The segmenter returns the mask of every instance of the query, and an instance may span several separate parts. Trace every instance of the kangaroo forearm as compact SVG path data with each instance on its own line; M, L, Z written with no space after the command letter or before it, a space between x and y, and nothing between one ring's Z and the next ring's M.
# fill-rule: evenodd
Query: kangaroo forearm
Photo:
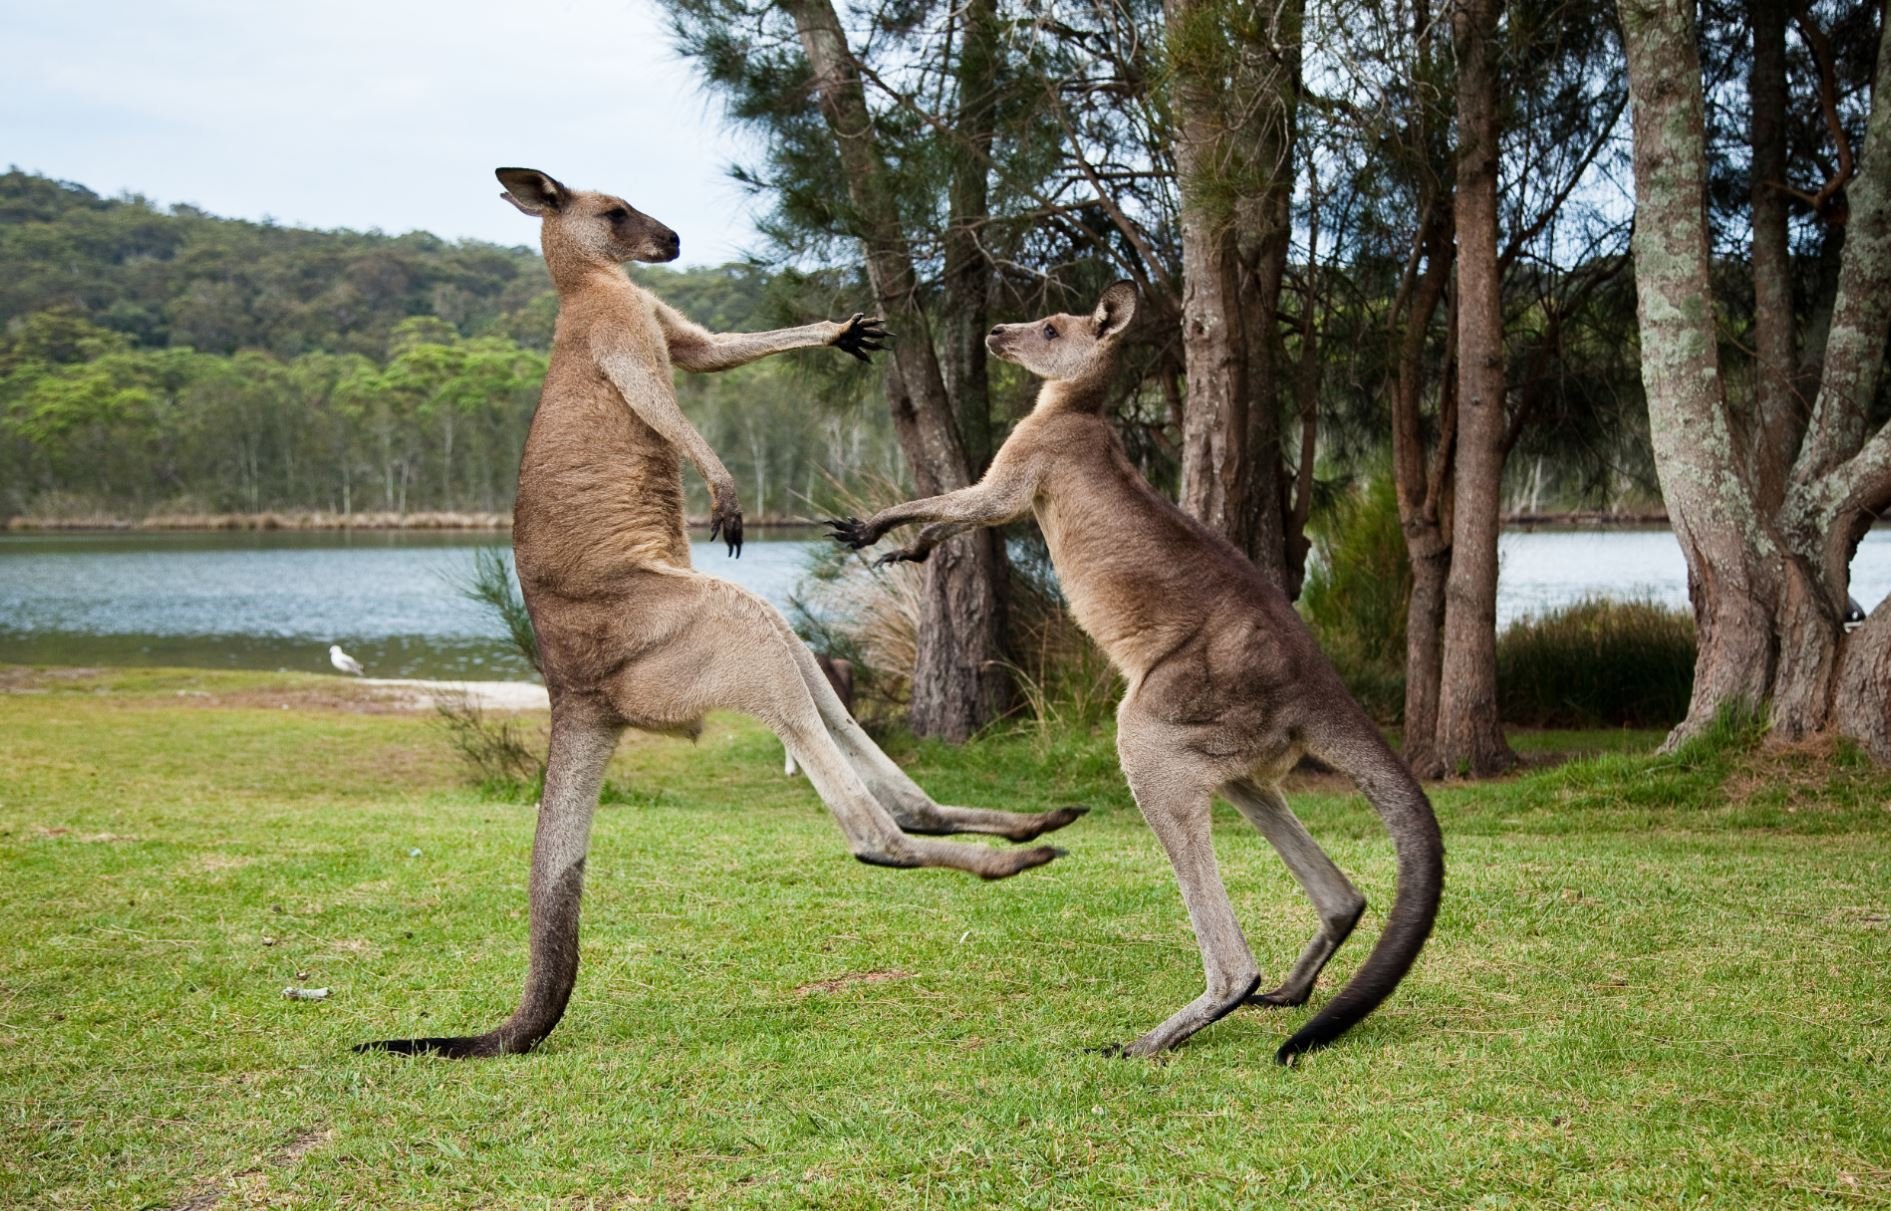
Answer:
M756 333L670 333L670 357L673 365L689 372L716 372L741 366L771 355L798 349L824 347L832 342L838 326L829 321L802 326Z
M990 485L980 484L953 492L901 504L875 514L868 523L877 537L899 526L922 522L952 527L951 533L976 526L999 525L1014 519L1029 508L1028 495L1020 505L1015 493L994 490Z
M671 385L666 381L659 382L645 367L631 358L613 356L600 359L600 366L617 389L626 406L654 431L677 448L712 488L732 485L733 481L714 451L689 421L676 402Z
M977 527L967 522L950 521L928 524L918 534L910 545L915 552L928 552L944 542Z

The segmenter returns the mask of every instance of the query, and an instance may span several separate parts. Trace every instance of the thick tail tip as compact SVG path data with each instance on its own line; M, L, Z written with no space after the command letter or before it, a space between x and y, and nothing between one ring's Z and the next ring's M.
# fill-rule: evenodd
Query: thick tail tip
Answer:
M380 1052L402 1055L433 1055L445 1058L466 1058L499 1054L501 1050L486 1036L465 1037L432 1037L370 1041L356 1045L350 1050L357 1054Z
M1307 1037L1307 1032L1303 1030L1291 1037L1278 1048L1274 1057L1277 1064L1284 1067L1293 1067L1301 1056L1329 1045L1334 1038L1320 1037Z

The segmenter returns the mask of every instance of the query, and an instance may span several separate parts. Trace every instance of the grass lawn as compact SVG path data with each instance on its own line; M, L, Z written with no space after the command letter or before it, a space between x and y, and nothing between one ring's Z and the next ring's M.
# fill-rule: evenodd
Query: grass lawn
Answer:
M601 810L590 861L580 981L568 1017L536 1055L466 1064L349 1053L361 1039L487 1028L511 1009L523 976L530 807L488 801L461 785L443 734L429 718L350 710L334 679L160 671L74 675L0 669L0 1205L27 1207L999 1207L1884 1205L1891 1200L1891 782L1841 753L1758 753L1726 744L1652 759L1648 733L1520 738L1520 746L1615 751L1499 784L1436 790L1450 869L1438 932L1397 996L1338 1046L1282 1070L1272 1051L1310 1011L1240 1010L1162 1063L1106 1058L1092 1049L1134 1037L1200 991L1200 964L1167 864L1122 787L1108 736L1002 735L959 750L906 744L895 753L943 801L1024 809L1083 800L1097 810L1058 836L1069 858L998 885L943 871L890 871L856 864L805 782L783 778L775 741L745 720L716 718L700 743L629 737L611 774L632 800ZM1314 917L1272 852L1230 810L1217 820L1222 866L1264 972L1278 974L1311 932ZM1315 995L1322 1001L1366 953L1391 892L1391 847L1367 808L1322 779L1291 795L1298 811L1375 904ZM288 984L331 987L324 1002L285 1001Z

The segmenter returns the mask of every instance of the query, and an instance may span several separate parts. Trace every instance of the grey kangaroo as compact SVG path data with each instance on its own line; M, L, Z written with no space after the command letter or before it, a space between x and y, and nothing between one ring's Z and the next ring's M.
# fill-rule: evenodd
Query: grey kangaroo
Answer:
M1430 933L1443 883L1443 845L1427 796L1344 686L1285 596L1231 544L1182 512L1139 475L1101 412L1122 335L1137 307L1133 284L1110 286L1090 316L1064 314L994 328L986 341L992 353L1045 379L1033 411L1015 427L978 485L833 524L837 540L860 550L905 523L928 522L912 544L879 561L923 560L938 543L971 527L1002 525L1034 512L1074 616L1127 680L1119 711L1118 754L1134 797L1171 860L1203 957L1207 986L1202 995L1121 1051L1146 1056L1175 1046L1244 1003L1291 1007L1306 1002L1323 967L1357 924L1366 902L1288 809L1277 783L1307 753L1345 773L1361 788L1390 831L1398 859L1396 898L1378 943L1349 983L1277 1051L1280 1063L1332 1041L1375 1009L1404 977ZM1217 792L1229 799L1276 849L1319 913L1320 927L1277 989L1257 994L1259 972L1219 876L1210 835L1210 804Z
M927 839L916 834L986 833L1021 842L1073 821L1082 807L1030 814L937 805L874 745L844 708L813 656L775 609L751 591L692 569L684 523L681 459L688 458L712 490L712 529L739 555L743 525L734 480L677 406L671 370L718 371L791 349L832 346L866 360L886 333L865 317L755 334L709 334L627 278L623 263L672 261L681 251L677 234L615 196L571 189L535 169L497 169L506 201L541 222L541 245L560 301L549 368L523 454L515 507L515 560L551 701L551 744L530 866L530 966L521 1003L512 1017L484 1035L388 1040L359 1047L462 1057L528 1051L560 1021L576 979L580 898L591 826L606 765L624 728L694 736L709 710L735 709L758 717L780 736L838 822L859 861L887 867L947 866L997 880L1050 861L1063 852L1045 845L1015 850Z

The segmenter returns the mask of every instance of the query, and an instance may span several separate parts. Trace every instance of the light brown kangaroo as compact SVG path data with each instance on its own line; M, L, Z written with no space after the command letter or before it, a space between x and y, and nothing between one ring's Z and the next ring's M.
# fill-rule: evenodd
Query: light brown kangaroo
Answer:
M1277 783L1307 753L1348 775L1377 809L1393 838L1398 859L1397 893L1381 938L1349 984L1277 1050L1280 1062L1330 1042L1373 1010L1399 983L1429 935L1443 883L1442 841L1425 793L1344 687L1290 603L1234 546L1182 512L1139 475L1101 412L1120 339L1136 308L1135 288L1123 281L1105 291L1092 316L1062 315L992 329L989 350L1045 379L1034 410L1016 426L978 485L834 524L837 539L858 550L904 523L928 522L913 544L880 561L923 560L937 543L970 527L1002 525L1034 512L1074 616L1127 680L1117 730L1120 761L1137 803L1171 859L1203 956L1208 986L1201 996L1121 1051L1142 1056L1175 1046L1246 1001L1283 1007L1305 1003L1322 968L1356 925L1366 902L1287 808ZM1322 924L1278 988L1256 995L1260 976L1218 873L1210 833L1210 803L1219 791L1271 842L1315 906Z
M470 1057L527 1051L544 1038L561 1018L575 981L580 897L590 829L606 764L625 727L694 736L706 712L727 708L757 716L781 737L837 820L858 860L888 867L945 866L996 880L1048 862L1063 852L1046 846L1007 850L911 835L977 832L1022 841L1067 824L1085 810L1076 806L1036 815L937 805L878 749L848 714L809 652L774 607L742 587L691 569L679 458L687 456L712 490L712 529L739 555L742 526L734 480L677 406L671 370L717 371L790 349L833 346L865 359L886 333L864 317L757 334L710 334L628 280L622 263L672 261L681 250L677 234L613 196L570 189L540 171L498 169L506 200L541 222L541 244L560 301L549 368L524 451L515 506L514 556L551 701L551 740L530 872L530 963L524 995L516 1012L494 1030L475 1036L392 1040L358 1047Z

